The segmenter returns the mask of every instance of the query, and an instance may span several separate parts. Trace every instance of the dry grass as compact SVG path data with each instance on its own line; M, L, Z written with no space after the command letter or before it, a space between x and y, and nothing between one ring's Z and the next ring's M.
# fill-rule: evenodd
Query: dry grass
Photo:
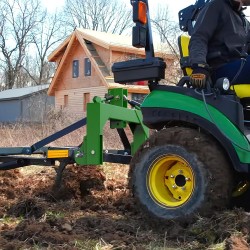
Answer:
M68 126L77 120L77 119L71 116L64 112L57 112L53 111L47 115L47 119L42 123L30 123L20 122L8 124L0 124L0 136L1 140L0 142L0 146L5 147L29 146L42 139ZM73 133L64 137L59 139L55 142L58 146L75 145L81 141L84 132L84 128L80 128Z
M82 118L76 117L69 113L61 111L51 111L47 116L46 120L42 123L30 123L20 122L8 124L0 124L0 147L9 147L30 146L40 140L68 126L81 119ZM51 143L50 146L77 146L81 144L83 140L84 135L86 135L86 126L84 126L68 134ZM111 130L109 127L109 123L108 121L104 128L103 134L104 148L107 149L116 149L121 148L121 142L119 137L115 130ZM129 136L132 134L128 132Z

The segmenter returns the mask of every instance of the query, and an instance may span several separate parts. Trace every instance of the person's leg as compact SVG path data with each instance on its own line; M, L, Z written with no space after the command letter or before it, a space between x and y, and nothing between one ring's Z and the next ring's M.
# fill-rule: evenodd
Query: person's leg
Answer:
M250 56L249 56L245 59L237 60L226 64L214 70L212 74L212 80L215 84L215 81L219 78L223 77L227 77L230 81L232 85L237 84L250 84Z

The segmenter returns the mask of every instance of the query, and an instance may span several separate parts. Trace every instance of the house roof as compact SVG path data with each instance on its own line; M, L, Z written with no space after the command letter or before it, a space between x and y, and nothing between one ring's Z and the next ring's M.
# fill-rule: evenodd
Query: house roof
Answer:
M56 61L57 56L64 52L65 52L66 49L70 41L72 36L74 33L72 34L65 39L56 49L56 50L53 51L48 57L48 61L52 61L50 62Z
M47 85L32 86L30 87L18 88L14 89L10 89L3 91L0 92L0 101L2 100L13 99L17 99L25 97L41 91L49 88L49 84L45 84Z
M127 36L109 33L92 30L78 28L74 31L79 34L78 35L87 40L98 45L107 49L111 49L115 51L122 51L139 54L145 54L145 52L143 48L136 48L132 46L132 38L131 36ZM58 56L62 52L64 52L73 34L67 38L60 46L49 55L48 60L51 61L55 61ZM158 53L162 53L171 55L171 52L168 44L155 41L154 42L154 49L156 54Z

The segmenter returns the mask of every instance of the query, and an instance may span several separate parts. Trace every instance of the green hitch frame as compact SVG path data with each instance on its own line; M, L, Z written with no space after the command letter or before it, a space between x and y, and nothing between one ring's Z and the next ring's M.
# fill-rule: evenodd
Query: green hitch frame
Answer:
M68 163L76 163L80 165L101 165L104 161L116 163L129 164L132 156L143 142L149 137L149 129L143 123L142 115L139 105L132 108L127 108L128 103L133 106L132 102L127 99L127 90L118 88L109 91L105 98L94 97L93 102L87 104L87 117L82 119L59 131L35 143L29 147L14 147L0 148L0 170L8 170L30 165L39 165L54 166L56 160L60 162L61 173ZM79 146L69 147L51 147L46 145L86 125L87 127L87 132L83 139L83 143ZM118 150L107 149L103 150L103 128L107 121L110 121L110 129L116 129L121 139L124 149ZM128 125L133 133L133 141L130 143L124 130ZM34 157L38 155L43 157Z
M125 128L125 127L129 126L133 134L133 141L131 144L131 153L132 155L136 152L139 147L149 136L149 130L143 123L143 119L141 111L136 108L131 109L127 107L127 103L126 98L128 93L126 89L118 88L109 90L108 97L104 98L96 97L93 98L93 102L87 104L87 132L85 137L84 135L83 144L74 153L75 158L75 162L80 165L99 165L103 164L103 129L107 121L110 121L110 128L113 129Z

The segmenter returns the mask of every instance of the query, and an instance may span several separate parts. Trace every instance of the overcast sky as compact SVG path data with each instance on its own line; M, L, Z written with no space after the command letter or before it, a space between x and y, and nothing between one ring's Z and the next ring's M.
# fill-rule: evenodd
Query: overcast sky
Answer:
M171 18L176 21L178 21L178 12L182 9L196 2L196 0L148 0L150 9L150 12L153 12L155 7L158 5L156 4L160 4L164 5L164 4L168 5L170 12ZM42 1L49 11L53 11L57 8L59 8L64 5L64 0L42 0ZM122 1L128 4L128 7L130 4L130 0L116 0L118 1ZM246 14L250 16L250 11L250 7L248 7L249 10L245 11Z
M159 3L168 5L171 12L171 16L177 20L178 20L178 11L182 9L191 4L195 3L195 0L153 0L148 0L151 13L153 10L157 5ZM64 0L42 0L42 1L49 11L53 11L57 8L59 8L64 5ZM118 1L122 1L130 5L130 0L116 0Z

